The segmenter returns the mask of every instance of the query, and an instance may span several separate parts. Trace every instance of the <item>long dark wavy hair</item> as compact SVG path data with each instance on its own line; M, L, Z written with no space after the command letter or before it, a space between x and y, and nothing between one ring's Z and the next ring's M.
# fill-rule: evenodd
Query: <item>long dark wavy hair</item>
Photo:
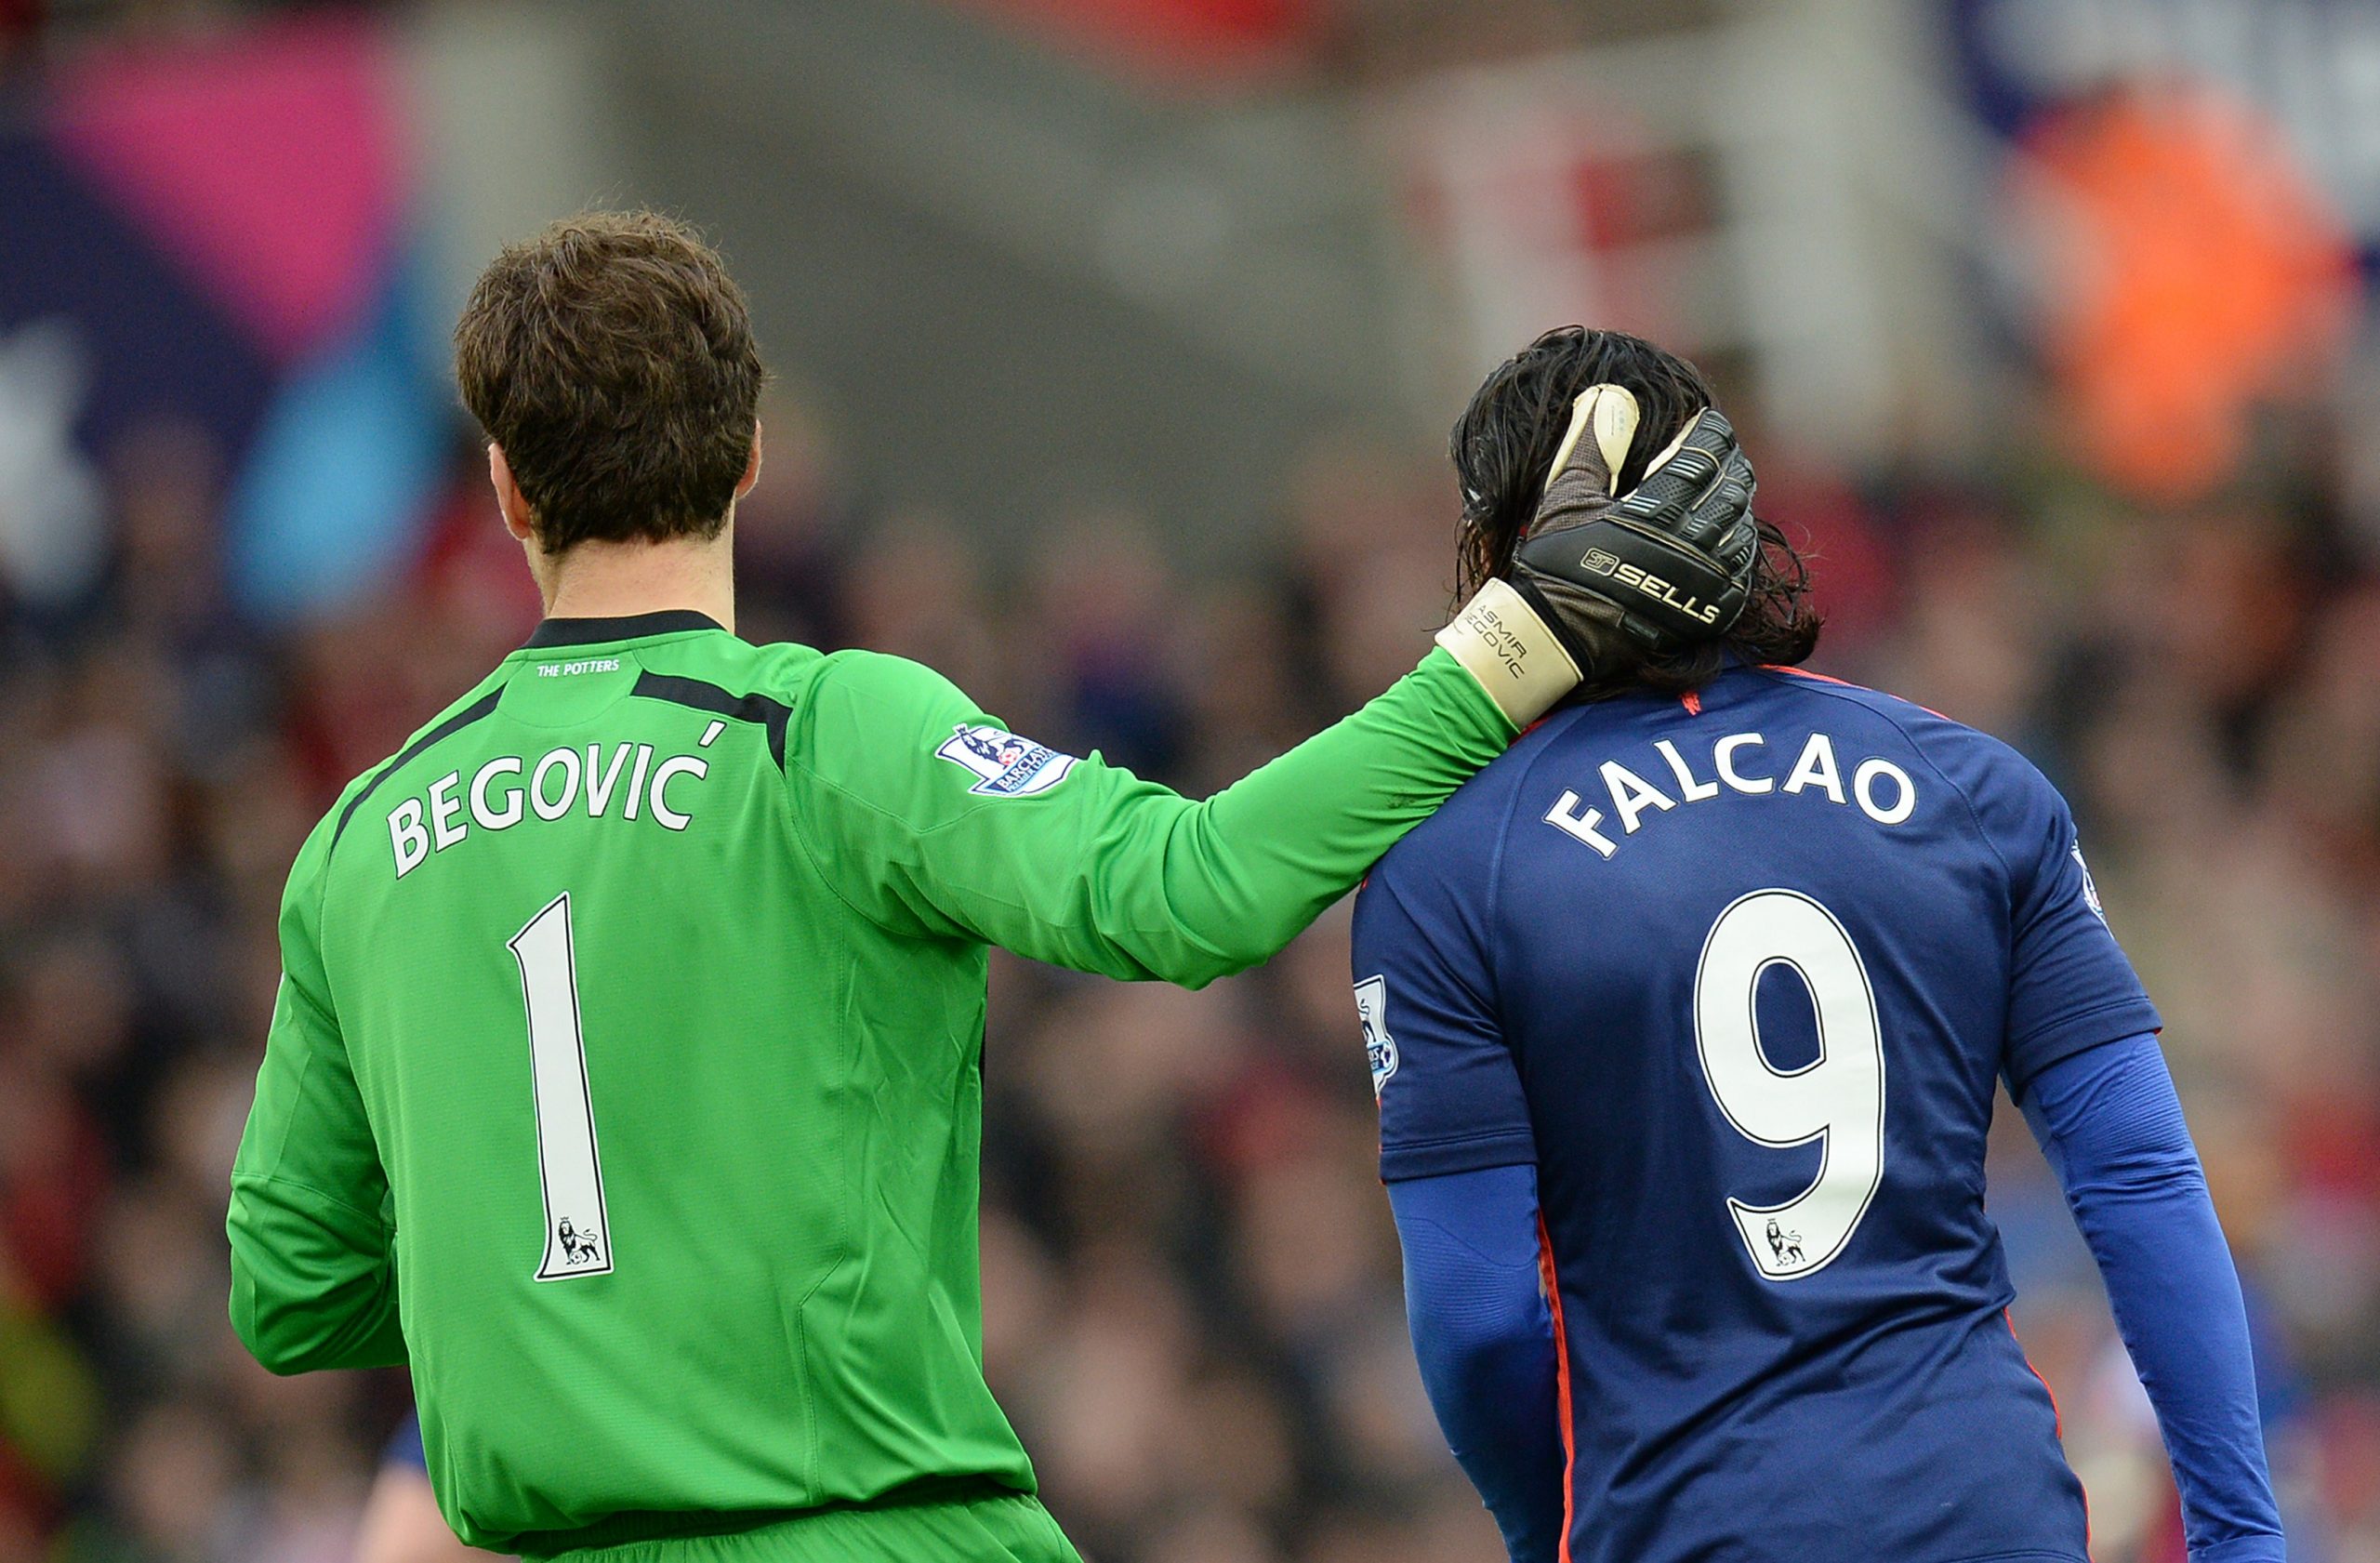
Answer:
M1572 325L1547 332L1488 376L1451 430L1450 455L1464 501L1458 542L1458 602L1505 572L1538 504L1579 392L1600 382L1625 386L1638 398L1643 420L1615 484L1623 493L1642 480L1644 469L1714 396L1697 366L1634 336ZM1706 683L1723 669L1730 653L1749 663L1791 666L1807 659L1818 642L1822 620L1809 603L1807 562L1780 530L1764 519L1757 523L1763 546L1746 608L1724 638L1656 654L1615 629L1598 652L1580 695L1595 699L1635 687L1681 694Z

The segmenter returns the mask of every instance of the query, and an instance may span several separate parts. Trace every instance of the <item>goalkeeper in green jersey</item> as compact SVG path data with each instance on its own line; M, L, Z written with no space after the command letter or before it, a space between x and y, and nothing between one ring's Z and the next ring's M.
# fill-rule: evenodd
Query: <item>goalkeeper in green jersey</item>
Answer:
M1089 972L1197 985L1267 959L1578 678L1581 625L1620 618L1610 555L1551 543L1472 603L1411 674L1355 715L1204 803L1012 734L936 673L892 656L737 639L729 558L734 506L759 469L760 368L741 297L708 248L663 218L594 214L504 251L480 281L456 332L459 385L484 429L503 523L522 544L548 615L530 640L338 799L298 854L279 915L284 974L231 1193L231 1322L274 1371L410 1364L439 1505L464 1541L542 1559L1072 1559L982 1373L976 1222L987 944ZM1723 423L1708 420L1657 464L1630 454L1633 403L1603 387L1581 400L1566 503L1664 564L1654 584L1725 618L1726 578L1749 532L1750 475Z

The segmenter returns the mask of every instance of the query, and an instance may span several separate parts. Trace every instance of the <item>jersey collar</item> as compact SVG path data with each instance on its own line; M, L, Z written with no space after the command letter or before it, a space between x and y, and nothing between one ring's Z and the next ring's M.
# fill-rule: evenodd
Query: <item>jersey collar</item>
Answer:
M724 629L713 619L697 611L679 609L623 616L548 618L542 621L524 645L524 649L603 643L689 631Z

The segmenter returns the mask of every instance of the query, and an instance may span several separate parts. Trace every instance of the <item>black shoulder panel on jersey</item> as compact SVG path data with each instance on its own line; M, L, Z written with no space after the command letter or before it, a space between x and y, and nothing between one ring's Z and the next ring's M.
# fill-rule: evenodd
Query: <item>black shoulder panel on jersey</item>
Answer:
M351 798L342 811L334 830L332 844L334 850L355 811L390 775L430 747L494 711L503 693L501 685L424 733L392 758L371 780Z
M635 695L663 700L732 719L761 724L767 731L770 751L781 772L785 768L787 734L791 713L789 705L758 693L740 695L705 681L648 671L641 671L632 691Z

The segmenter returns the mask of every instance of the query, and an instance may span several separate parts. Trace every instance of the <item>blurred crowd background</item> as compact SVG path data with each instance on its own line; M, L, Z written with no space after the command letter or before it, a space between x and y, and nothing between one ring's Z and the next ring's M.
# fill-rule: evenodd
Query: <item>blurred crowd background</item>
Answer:
M269 1379L225 1328L224 1188L277 974L272 913L293 850L333 795L525 635L537 609L444 378L443 337L463 286L497 242L588 202L654 201L703 223L749 286L774 367L764 480L739 520L745 635L871 647L929 661L1032 736L1208 790L1350 709L1411 664L1448 607L1456 504L1442 434L1479 374L1543 326L1577 320L1644 330L1711 369L1762 469L1762 509L1813 547L1829 628L1816 668L1899 693L2015 741L2070 793L2113 923L2147 977L2256 1318L2269 1437L2300 1560L2380 1560L2380 343L2368 318L2380 202L2380 6L2366 0L615 0L346 8L0 2L0 1563L337 1563L406 1388L400 1374ZM986 1357L1063 1519L1099 1563L1457 1563L1500 1553L1432 1424L1409 1359L1340 908L1267 969L1193 995L998 962L990 1020ZM2047 1169L2004 1107L1990 1196L2018 1277L2018 1330L2060 1399L2102 1563L2179 1563L2183 1546L2153 1424Z

